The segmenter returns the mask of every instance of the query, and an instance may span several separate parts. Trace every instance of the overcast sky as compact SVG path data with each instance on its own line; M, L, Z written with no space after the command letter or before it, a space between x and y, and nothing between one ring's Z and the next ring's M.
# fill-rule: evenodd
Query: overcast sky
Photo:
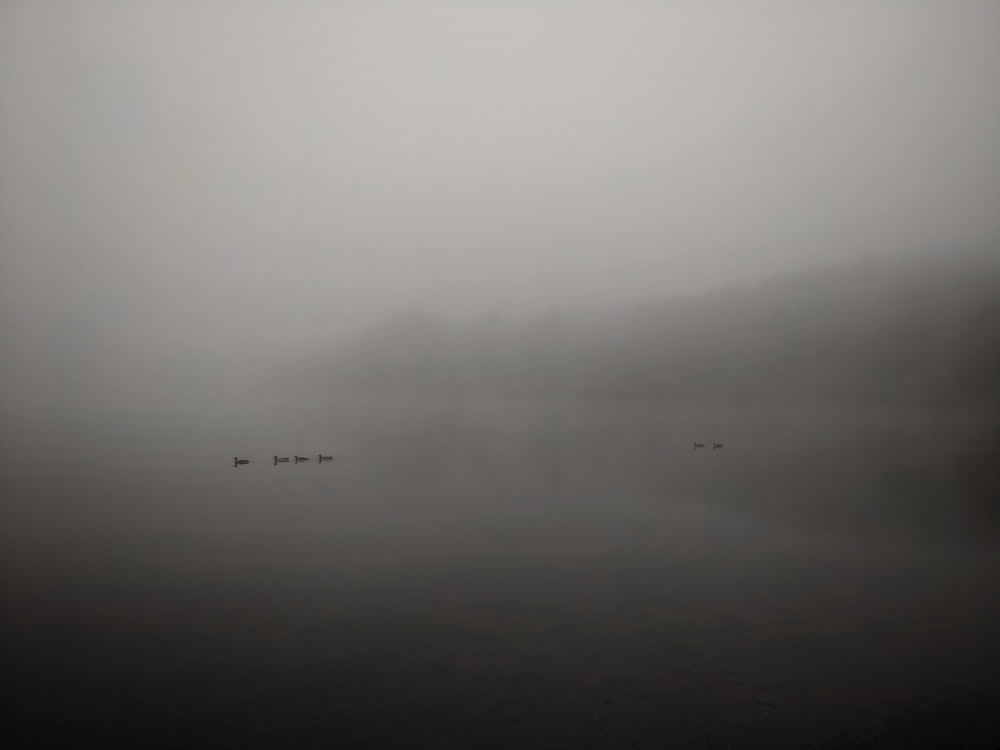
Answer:
M0 276L6 375L20 379L120 376L133 384L160 367L284 354L312 338L355 328L394 310L417 307L466 316L498 311L523 314L551 306L600 307L696 290L872 251L946 248L998 240L1000 230L1000 3L932 2L413 2L4 2L0 6Z

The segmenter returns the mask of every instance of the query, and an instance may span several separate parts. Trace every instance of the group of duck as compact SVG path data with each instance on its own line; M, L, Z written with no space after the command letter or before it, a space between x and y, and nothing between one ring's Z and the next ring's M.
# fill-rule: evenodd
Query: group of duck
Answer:
M275 466L280 463L287 463L291 462L296 464L310 461L311 457L296 455L292 457L280 457L276 455L272 457L272 462ZM334 456L318 454L316 458L317 463L329 462L334 460ZM235 467L253 462L251 459L241 459L234 456L233 465Z
M705 448L706 444L702 442L693 441L693 449ZM712 445L713 450L717 449L721 449L725 446L723 443L713 442Z

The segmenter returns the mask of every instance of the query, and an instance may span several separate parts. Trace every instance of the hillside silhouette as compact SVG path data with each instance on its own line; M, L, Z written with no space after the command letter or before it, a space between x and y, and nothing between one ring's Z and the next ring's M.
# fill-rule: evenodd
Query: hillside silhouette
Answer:
M368 392L457 393L726 402L796 401L998 407L1000 399L1000 253L984 252L936 256L871 258L842 267L783 275L754 284L612 310L556 310L518 323L496 315L463 324L422 313L398 315L364 331L317 362L324 385Z

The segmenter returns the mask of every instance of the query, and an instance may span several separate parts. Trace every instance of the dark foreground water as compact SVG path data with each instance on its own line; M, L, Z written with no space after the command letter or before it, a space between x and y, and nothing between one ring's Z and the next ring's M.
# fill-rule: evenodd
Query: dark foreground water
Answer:
M964 417L894 413L605 405L582 408L561 403L406 404L384 401L269 411L221 426L210 414L176 416L173 420L43 419L3 436L3 730L5 747L690 748L1000 748L1000 556L997 552L995 445L991 424ZM272 466L270 455L338 453L333 463ZM720 451L691 449L693 439L726 442ZM260 460L234 470L233 454Z

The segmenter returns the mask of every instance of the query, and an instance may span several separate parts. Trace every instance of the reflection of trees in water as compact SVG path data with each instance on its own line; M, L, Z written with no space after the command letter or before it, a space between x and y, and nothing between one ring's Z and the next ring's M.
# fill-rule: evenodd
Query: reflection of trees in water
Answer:
M831 527L883 534L945 535L982 525L986 531L997 526L995 497L1000 496L1000 484L992 453L982 439L984 426L974 427L953 416L870 410L732 408L665 405L653 402L586 404L569 400L518 400L420 402L419 408L401 409L377 426L361 425L356 432L357 453L374 457L396 475L431 481L461 479L471 488L488 488L514 504L539 495L572 504L575 492L599 488L609 502L695 502L756 515L775 521L805 527ZM692 437L725 442L725 451L691 451Z

